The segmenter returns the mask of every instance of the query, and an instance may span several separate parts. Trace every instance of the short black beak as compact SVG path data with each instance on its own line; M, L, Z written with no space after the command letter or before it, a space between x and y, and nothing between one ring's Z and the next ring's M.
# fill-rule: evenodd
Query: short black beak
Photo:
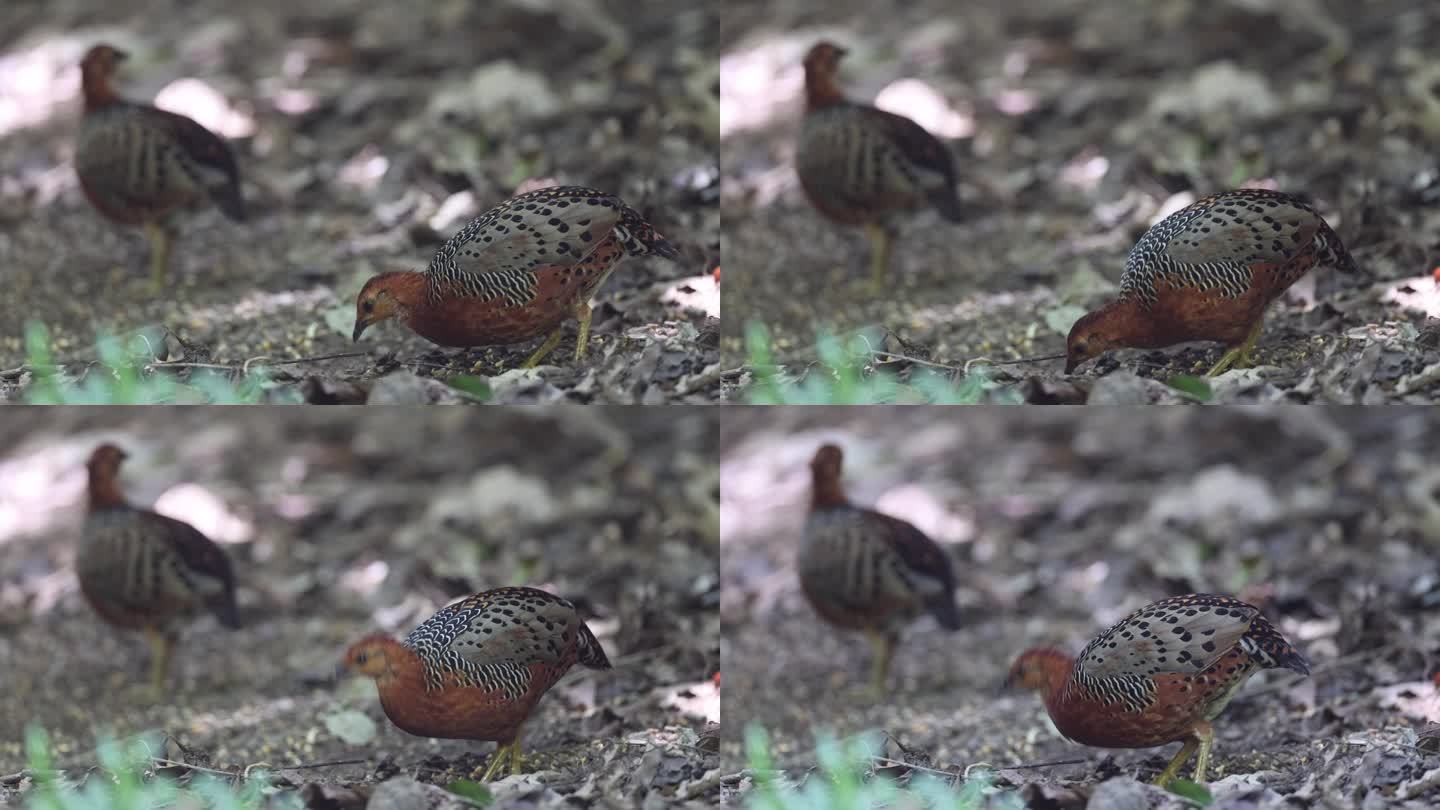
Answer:
M354 328L352 336L352 342L358 342L364 331L368 328L368 324L362 321L357 321Z
M337 682L344 679L349 676L350 673L346 665L342 663L336 666L332 673L332 678Z
M117 62L128 60L129 56L128 52L122 51L117 49L113 49L113 55Z
M1071 374L1074 370L1078 363L1072 360L1067 358L1064 373L1067 374Z

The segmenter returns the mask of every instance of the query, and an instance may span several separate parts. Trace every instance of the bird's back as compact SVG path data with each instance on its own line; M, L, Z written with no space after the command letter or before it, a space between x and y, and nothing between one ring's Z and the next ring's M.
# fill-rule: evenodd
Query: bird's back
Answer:
M959 615L954 603L954 575L947 555L934 541L906 521L846 504L815 507L808 517L798 562L802 588L817 611L837 626L894 630L926 611L933 613L945 628L959 627Z
M872 107L848 103L837 103L809 111L804 118L796 156L797 172L809 200L825 214L838 221L850 224L885 220L889 215L932 205L948 219L957 220L961 215L954 188L956 178L953 159L947 147L930 133L910 119Z
M214 542L186 523L156 513L127 506L112 506L92 510L87 517L77 563L82 592L100 615L114 625L129 628L151 627L162 630L202 609L210 610L228 627L238 627L233 570L227 556Z
M176 208L214 202L230 219L243 220L246 213L240 192L238 168L232 150L224 140L189 118L145 105L116 102L86 112L82 120L76 147L76 169L84 192L103 213L119 222L134 223L156 220Z
M518 701L529 696L536 699L576 663L602 670L610 666L600 645L569 601L539 589L518 587L485 591L444 608L411 632L404 642L422 658L428 686L435 688L454 683L503 693L507 699Z
M1318 262L1331 263L1343 272L1354 272L1355 264L1338 236L1313 208L1291 195L1267 190L1241 189L1208 196L1174 213L1149 229L1131 250L1121 281L1121 299L1133 297L1153 305L1164 286L1236 299L1258 286L1265 286L1267 299L1274 298Z

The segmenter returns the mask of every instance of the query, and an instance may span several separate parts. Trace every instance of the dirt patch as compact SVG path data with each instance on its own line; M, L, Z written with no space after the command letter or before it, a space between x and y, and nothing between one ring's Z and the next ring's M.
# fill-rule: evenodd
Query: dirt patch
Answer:
M388 269L422 269L442 240L523 185L586 184L619 194L682 249L680 261L626 259L597 296L589 358L575 366L573 326L542 373L497 383L495 400L704 401L716 396L718 291L711 277L719 246L715 11L699 8L677 12L667 3L372 3L338 0L300 5L270 0L241 7L215 4L110 3L101 13L81 1L48 4L43 12L11 3L0 14L0 28L9 32L3 70L11 103L0 148L0 260L5 266L5 295L0 302L0 373L11 394L24 385L22 327L34 319L49 326L58 361L79 365L94 359L96 332L171 331L187 342L156 346L151 360L184 360L239 368L259 358L282 360L359 351L358 355L274 369L281 384L312 378L327 385L370 380L400 370L441 378L467 372L493 379L516 367L539 342L469 351L442 350L392 324L352 346L346 319L365 278ZM252 216L239 225L211 210L186 219L163 295L149 287L148 250L140 229L121 229L101 219L83 199L71 170L80 54L101 39L130 51L121 85L127 98L151 100L159 93L233 139Z
M357 765L280 773L287 783L359 788L400 773L441 784L483 767L492 745L411 737L389 724L365 680L335 682L332 672L348 642L376 630L402 635L450 600L477 590L523 582L574 600L616 666L612 672L572 671L543 701L526 729L527 771L542 773L552 805L581 790L665 807L703 800L719 791L704 780L718 769L718 753L703 741L708 721L718 722L719 643L714 419L697 411L601 409L570 414L504 411L482 421L474 411L447 410L368 413L321 419L274 411L67 411L11 415L0 429L0 513L10 516L0 537L0 649L6 662L6 686L0 698L0 774L21 770L23 727L33 722L48 728L64 768L92 766L96 730L128 735L151 731L173 737L170 757L232 772L263 761L276 768L354 758ZM95 619L78 592L73 573L75 534L83 514L84 458L99 440L118 441L133 454L124 475L131 500L183 517L225 544L237 568L243 628L227 633L207 617L188 628L177 650L173 696L157 704L143 687L149 662L143 638L113 631ZM378 733L366 744L342 742L326 721L347 708L375 719Z
M1076 651L1099 631L1146 602L1185 592L1227 592L1261 605L1313 664L1308 680L1274 670L1256 676L1219 719L1210 779L1215 792L1256 791L1263 807L1346 794L1356 803L1433 802L1440 793L1420 778L1440 765L1425 739L1439 719L1433 683L1440 647L1434 543L1440 540L1440 472L1416 443L1437 426L1431 411L1309 408L1169 412L1098 409L1060 414L982 408L956 420L933 409L871 408L727 413L722 439L722 572L726 653L726 753L738 758L744 726L763 721L777 747L777 760L798 779L815 763L815 728L847 736L877 730L893 736L888 755L903 761L902 745L951 774L982 761L998 771L1002 783L1078 808L1095 785L1119 777L1154 778L1176 748L1108 751L1071 744L1057 734L1034 695L998 692L1012 659L1025 648L1050 644ZM807 507L810 454L823 441L838 441L847 451L846 481L852 501L906 518L940 542L956 562L965 625L950 635L927 617L907 632L897 653L889 695L877 702L865 694L871 653L863 638L821 625L799 593L792 561ZM1077 759L1079 764L1021 770L1017 766Z
M1385 0L1361 11L1345 3L1290 3L979 2L967 4L963 16L943 2L921 2L879 17L860 4L818 5L798 1L782 4L737 2L722 45L722 150L728 310L722 344L727 367L743 366L745 325L761 321L773 336L776 359L798 375L815 359L816 330L887 329L914 344L884 348L958 369L974 358L1009 359L1063 353L1065 332L1078 314L1112 297L1129 248L1158 215L1211 192L1253 182L1308 197L1340 232L1363 271L1352 278L1322 268L1272 308L1257 357L1265 374L1237 375L1222 400L1362 401L1433 400L1440 391L1440 342L1433 338L1440 313L1440 289L1429 275L1440 263L1440 167L1430 146L1440 134L1440 99L1431 80L1440 70L1426 43L1440 32L1440 23L1420 0ZM952 140L970 217L956 225L926 213L906 222L883 293L868 288L869 248L861 232L824 221L802 198L791 168L801 102L803 52L824 36L850 49L841 74L852 99L891 103ZM1218 346L1197 344L1163 351L1119 353L1083 370L1081 386L1123 367L1151 380L1204 372L1219 356ZM1062 361L1002 369L998 381L1062 384Z

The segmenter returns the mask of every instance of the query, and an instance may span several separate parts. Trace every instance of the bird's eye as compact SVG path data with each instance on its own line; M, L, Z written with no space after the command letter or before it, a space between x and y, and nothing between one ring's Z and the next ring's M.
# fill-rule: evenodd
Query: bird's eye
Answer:
M374 308L374 300L365 300L362 305L362 309L367 313L373 312Z
M368 658L368 652L359 652L356 657L356 662L358 665L362 665L366 663Z

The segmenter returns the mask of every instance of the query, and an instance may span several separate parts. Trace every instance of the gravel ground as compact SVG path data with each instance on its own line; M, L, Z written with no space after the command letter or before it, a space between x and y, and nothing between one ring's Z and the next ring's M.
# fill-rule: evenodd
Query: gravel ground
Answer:
M1440 538L1440 470L1421 444L1440 424L1432 410L1292 407L1178 411L1101 409L1055 413L990 408L965 411L962 419L940 409L734 409L725 414L721 443L722 607L727 755L739 759L741 731L762 722L776 747L776 759L798 781L816 764L814 731L822 728L844 735L881 730L892 737L887 756L955 773L982 762L997 770L1000 786L1022 789L1033 807L1084 808L1093 791L1124 792L1130 778L1153 779L1176 748L1104 751L1061 739L1035 695L997 692L1016 653L1050 643L1076 652L1094 635L1144 603L1186 592L1228 592L1261 606L1313 664L1310 679L1275 670L1256 675L1217 722L1210 786L1229 808L1430 806L1440 798L1440 757L1428 740L1440 719L1432 678L1440 667L1440 573L1433 551ZM889 693L878 702L865 695L871 654L863 638L821 625L799 592L792 561L808 499L810 455L821 442L837 441L847 452L846 482L852 500L907 519L936 539L955 559L964 626L948 635L929 617L914 624L899 646ZM1144 806L1097 798L1091 808ZM1076 760L1076 764L1026 769L1017 766Z
M1440 166L1433 146L1440 137L1439 63L1430 44L1440 32L1440 17L1425 0L1288 0L1135 2L1131 0L983 0L961 4L922 0L877 17L867 3L733 2L722 34L722 193L729 306L721 341L735 397L751 383L743 340L747 324L763 323L772 335L774 356L796 378L813 371L817 330L892 332L882 349L939 365L952 376L974 358L1005 360L1061 353L1070 322L1112 297L1130 245L1159 216L1208 193L1249 183L1278 188L1310 199L1343 237L1364 272L1354 278L1317 270L1271 310L1257 357L1264 370L1236 373L1217 386L1215 401L1431 402L1440 392L1440 288L1429 276L1440 263ZM861 232L824 221L801 197L792 167L803 85L802 54L821 37L848 47L841 77L851 97L906 113L951 141L971 217L953 225L928 212L905 224L884 295L868 289L868 247ZM1214 344L1195 344L1169 350L1120 352L1066 379L1059 361L998 368L996 382L1027 400L1151 402L1183 399L1156 381L1205 371L1220 355ZM906 380L919 365L893 361L884 366Z
M74 372L95 358L97 333L152 335L144 360L200 362L240 369L249 361L344 356L271 369L279 394L364 401L376 377L394 374L446 378L470 371L491 380L492 401L703 402L717 397L719 289L709 272L719 262L715 8L594 0L402 3L329 0L299 4L269 0L241 5L173 0L122 0L100 6L81 0L6 4L0 18L0 252L6 295L0 298L0 395L23 396L29 383L21 330L31 320L48 326L57 359ZM591 185L619 194L683 249L680 261L626 260L597 295L591 355L573 365L573 327L550 360L556 367L526 374L513 371L537 343L462 351L440 349L392 324L351 346L354 299L366 278L385 270L422 268L436 248L470 218L523 188L557 183ZM240 225L211 210L187 218L172 257L171 284L162 296L149 287L148 250L141 230L108 224L82 198L72 168L81 54L99 40L130 51L120 86L126 97L171 105L233 139L252 216Z
M525 734L527 775L497 788L498 807L572 807L575 796L602 796L613 806L712 806L718 793L719 757L711 724L719 721L719 648L715 444L719 430L709 410L635 409L505 410L484 420L471 410L356 411L323 419L293 410L150 409L19 411L0 427L0 657L6 673L0 695L0 777L22 770L21 730L32 722L48 728L60 766L79 770L94 764L95 732L168 734L167 757L233 773L261 761L275 768L353 759L352 765L280 772L283 786L304 790L311 807L358 806L315 797L366 796L376 783L398 775L442 785L483 768L493 745L412 737L387 722L368 680L335 681L332 673L348 643L374 630L402 635L444 604L480 589L523 583L546 589L575 601L616 667L609 672L574 669L542 701ZM141 636L113 631L95 618L78 591L73 572L78 526L83 517L84 459L100 441L117 441L133 455L123 475L130 500L188 520L225 545L237 570L242 628L228 633L207 617L185 631L176 655L173 693L157 703L147 690L148 652ZM359 740L344 737L336 718L355 711L375 722ZM0 781L0 804L24 786Z

